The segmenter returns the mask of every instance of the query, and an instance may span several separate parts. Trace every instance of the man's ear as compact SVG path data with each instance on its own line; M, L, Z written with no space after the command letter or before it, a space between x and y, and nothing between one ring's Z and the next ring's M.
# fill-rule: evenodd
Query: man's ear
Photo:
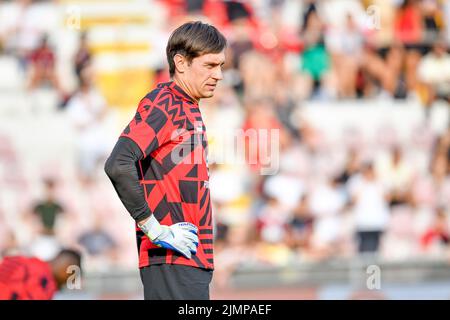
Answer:
M184 56L180 54L176 54L173 59L174 59L175 68L177 72L182 73L184 73L187 65L187 61L185 57Z

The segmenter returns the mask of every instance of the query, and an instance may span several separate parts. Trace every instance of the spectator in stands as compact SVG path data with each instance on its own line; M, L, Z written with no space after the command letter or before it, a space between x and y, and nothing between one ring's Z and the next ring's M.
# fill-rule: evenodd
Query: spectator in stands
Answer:
M2 237L0 244L0 258L13 255L17 255L18 254L22 251L19 245L16 237L13 231L9 230L2 232L1 236L0 237Z
M420 240L422 248L424 251L439 250L443 248L441 246L449 248L450 242L450 223L448 215L444 207L438 207L436 211L435 216L433 223L426 232L422 235Z
M264 54L255 50L249 50L242 54L240 58L239 67L240 76L242 80L244 99L254 100L257 99L263 99L271 96L273 84L275 82L275 67L267 55Z
M441 33L444 26L441 19L445 18L443 13L440 7L439 0L425 0L421 2L421 7L423 15L423 26L424 30L423 41L425 48L427 48L438 39Z
M432 165L431 172L433 184L433 191L434 201L433 205L450 205L450 176L448 172L448 164L447 155L442 153L438 153L432 161Z
M272 197L268 197L266 202L259 213L258 222L260 232L260 236L263 241L270 243L280 243L284 241L286 236L285 229L286 231L286 224L288 220L289 216L289 212L285 210L280 202L276 198Z
M390 201L389 206L404 205L409 202L409 195L408 191L412 182L412 169L407 161L404 157L400 146L394 146L391 150L390 154L388 158L381 158L377 165L377 171L379 174L381 179L390 195L389 198Z
M238 70L240 65L240 60L243 54L247 52L255 49L251 36L250 31L251 29L246 18L234 19L231 24L232 32L232 39L230 42L231 55L232 67Z
M0 42L2 42L6 53L14 55L18 60L23 72L27 69L31 52L37 47L42 36L43 31L41 27L41 21L42 17L38 8L34 5L32 0L18 0L3 6L0 15Z
M361 173L350 179L348 187L350 196L352 200L353 210L355 217L355 224L358 242L358 253L377 253L378 251L381 237L389 221L388 199L384 187L376 174L372 163L367 163L362 166Z
M346 203L346 199L345 195L341 190L336 179L328 178L326 181L317 183L311 190L310 202L310 209L314 216L313 229L313 245L315 250L321 252L322 257L328 257L339 252L339 237L341 218L340 216Z
M106 101L100 92L94 87L93 80L93 69L91 67L82 69L79 89L70 99L67 105L67 112L77 132L77 141L79 172L80 181L85 185L93 182L98 168L103 163L109 152L109 145L104 141L110 141L105 133L104 125L104 121L108 113Z
M442 146L448 146L449 133L446 133L436 139L435 145L431 153L427 170L421 175L417 177L411 187L411 199L414 206L424 207L430 210L438 206L450 206L450 176L449 171L447 147Z
M77 51L75 55L74 64L75 73L79 82L81 83L81 73L84 68L88 67L91 62L92 58L88 45L87 37L87 33L83 31L80 35L79 42L79 46Z
M404 60L405 70L405 79L408 91L411 91L415 89L416 83L416 70L421 54L423 54L425 49L424 44L424 28L421 1L415 0L405 0L398 9L397 12L394 24L394 29L395 39L403 45L405 49L403 60Z
M220 244L219 246L227 244L230 227L223 217L224 215L222 211L223 210L223 206L221 202L219 201L213 201L213 206L215 213L215 220L214 231L216 244L216 246L218 241Z
M342 171L338 174L337 178L337 182L344 185L349 181L349 179L358 173L360 166L360 158L358 153L355 149L351 148L348 153L348 157L345 166Z
M429 109L434 101L441 99L450 103L450 55L447 51L447 45L442 39L434 43L431 51L420 60L417 70L419 80L423 87L423 101L426 108Z
M235 90L240 94L244 94L244 73L248 73L252 70L244 67L246 65L241 65L246 53L254 50L254 45L250 35L250 28L246 20L247 19L239 19L231 23L232 35L229 45L226 50L227 56L229 60L223 68L227 71L231 78L230 80ZM249 84L247 83L247 89Z
M247 116L242 125L243 132L249 135L245 139L245 159L250 168L256 171L268 165L269 155L272 150L274 141L271 138L271 130L281 129L282 127L276 116L272 101L270 98L264 95L249 97L245 105ZM265 87L266 83L260 87ZM264 90L269 90L267 86Z
M52 48L49 45L48 40L48 36L44 35L41 39L39 46L31 52L29 60L30 60L29 80L28 85L28 89L31 90L41 86L49 83L51 86L57 90L59 94L64 95L64 91L58 78L56 70L56 58Z
M378 94L382 97L387 95L389 97L405 97L404 89L402 88L401 77L403 69L403 61L404 49L402 45L398 43L394 43L387 48L382 48L378 49L367 46L364 48L362 62L362 71L365 76L364 83L365 87L364 92L365 96L372 96ZM376 84L379 84L380 91L379 93Z
M450 174L450 122L449 125L446 131L442 135L439 140L439 144L436 151L437 153L441 153L447 160L447 175Z
M297 207L293 210L293 216L289 220L287 224L287 242L289 246L293 249L309 249L313 232L313 225L314 217L309 208L308 194L302 196Z
M304 26L301 34L304 44L304 50L301 55L301 71L305 78L305 85L310 88L310 98L318 97L322 95L328 95L333 93L326 91L327 87L325 83L326 78L331 70L331 65L329 53L324 43L324 24L315 9L311 9L308 15L306 15Z
M450 160L450 124L447 129L443 134L438 137L434 147L433 152L436 156L436 154L441 154L446 155L448 160Z
M19 249L19 245L18 245L16 236L11 228L7 223L7 219L4 218L4 213L0 209L0 259L5 256L16 253Z
M284 207L289 211L292 211L298 204L300 200L305 192L305 182L297 177L292 175L292 171L288 171L283 168L281 172L275 175L270 176L264 181L262 189L265 196L276 199L276 201Z
M326 34L326 42L327 48L330 52L332 63L336 78L340 80L337 81L337 93L339 98L356 98L357 77L361 61L362 48L363 44L363 36L356 23L354 17L350 14L348 14L344 26L331 28Z
M279 79L275 85L273 96L274 101L275 111L279 120L283 125L283 127L287 129L287 133L297 140L299 137L299 133L294 120L293 119L293 115L297 107L297 102L296 98L295 93L292 92L292 86L285 86L284 83L293 81L288 74L285 79Z
M45 191L45 198L35 204L32 210L34 214L38 216L41 223L43 227L43 233L49 235L54 235L55 233L54 227L56 222L59 215L65 212L64 207L56 198L56 182L52 179L48 179L44 181Z
M449 159L450 139L450 129L447 129L447 132L444 133L437 138L430 161L431 171L431 175L433 183L433 194L435 198L433 205L436 206L450 206L450 163Z
M100 217L97 217L95 221L92 229L82 232L78 238L78 242L86 251L91 263L91 266L96 267L98 261L100 266L106 266L111 264L105 263L105 259L109 262L113 262L117 257L117 252L118 246L116 242L106 229L105 229L103 221Z

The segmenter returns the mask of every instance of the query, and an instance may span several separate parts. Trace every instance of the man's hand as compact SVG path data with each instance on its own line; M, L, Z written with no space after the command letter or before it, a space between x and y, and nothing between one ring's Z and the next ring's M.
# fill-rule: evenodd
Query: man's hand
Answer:
M197 227L190 223L186 222L182 222L168 226L162 226L163 232L157 238L152 241L154 244L163 248L170 249L179 252L189 259L191 258L191 254L195 254L197 250L198 244Z
M183 254L186 258L190 259L192 254L196 253L198 245L197 227L193 224L188 222L182 222L174 224L170 226L160 225L153 215L151 217L138 224L141 229L150 239L157 246L175 251Z

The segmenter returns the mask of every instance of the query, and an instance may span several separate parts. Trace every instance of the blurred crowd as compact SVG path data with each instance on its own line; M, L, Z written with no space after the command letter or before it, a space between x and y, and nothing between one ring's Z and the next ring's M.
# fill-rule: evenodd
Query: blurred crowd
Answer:
M200 102L208 129L224 132L231 129L279 129L280 163L278 173L261 176L261 163L236 164L211 162L211 186L215 221L217 282L226 286L229 273L243 265L275 265L368 255L376 255L386 259L405 259L430 256L450 259L450 129L435 133L425 121L436 102L450 104L450 2L443 0L268 0L264 1L169 0L152 2L164 9L167 19L161 23L159 32L164 43L173 28L186 20L200 19L214 24L225 34L229 42L223 80L214 97ZM81 248L94 266L117 265L133 266L134 240L124 239L122 231L128 228L132 237L131 219L99 173L110 149L103 141L117 138L105 138L100 124L111 109L101 92L95 87L93 55L89 48L89 29L79 33L78 47L73 54L71 75L76 79L76 86L68 88L55 68L58 57L47 35L33 25L33 1L15 1L15 14L0 20L0 53L18 58L26 76L25 91L43 86L53 88L59 97L57 111L66 115L76 131L77 165L77 185L91 202L89 212L72 212L77 208L57 198L57 190L71 187L52 178L42 181L43 198L32 201L23 216L24 223L40 226L36 232L44 236L45 243L33 242L32 246L44 251L54 243L65 242ZM398 100L422 104L424 112L423 127L413 128L407 141L384 133L385 139L370 139L355 131L331 138L298 113L306 102L377 101L381 104ZM12 252L19 246L5 223L0 223L0 250ZM160 50L160 63L153 68L155 82L148 85L149 89L157 82L169 80L165 52ZM119 229L108 228L108 214L93 193L106 192L109 212L117 212L122 218L114 218ZM210 143L211 158L221 145L220 137L214 137ZM72 234L57 230L58 220L66 220L66 230L77 230ZM264 148L269 142L258 136L258 146ZM355 127L365 126L363 118ZM72 225L82 220L86 222L76 227Z

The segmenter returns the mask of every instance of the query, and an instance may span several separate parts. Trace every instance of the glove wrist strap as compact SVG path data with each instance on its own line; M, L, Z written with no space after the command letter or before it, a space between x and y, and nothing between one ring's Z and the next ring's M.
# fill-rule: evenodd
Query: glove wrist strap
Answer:
M138 224L139 227L152 241L159 237L163 231L163 230L160 224L153 214L152 214L148 220L143 224Z

